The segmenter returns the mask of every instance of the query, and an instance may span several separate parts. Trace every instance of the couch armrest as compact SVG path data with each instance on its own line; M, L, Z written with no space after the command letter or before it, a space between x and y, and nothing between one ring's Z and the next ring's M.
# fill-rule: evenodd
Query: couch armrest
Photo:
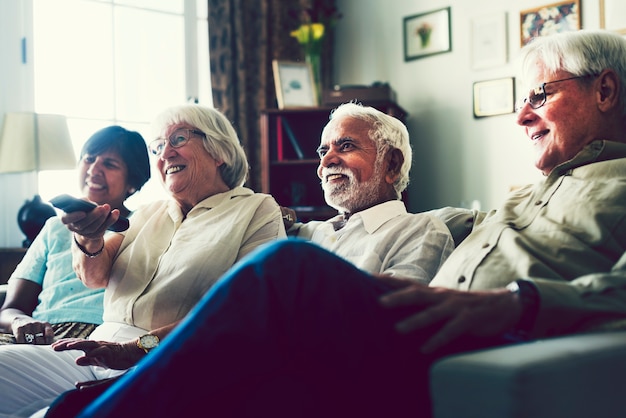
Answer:
M8 286L7 284L3 284L1 285L0 286L0 308L4 302Z
M572 335L446 357L435 363L431 369L431 394L435 418L522 417L544 418L564 417L573 418L604 417L624 417L624 390L626 383L626 331L613 332Z

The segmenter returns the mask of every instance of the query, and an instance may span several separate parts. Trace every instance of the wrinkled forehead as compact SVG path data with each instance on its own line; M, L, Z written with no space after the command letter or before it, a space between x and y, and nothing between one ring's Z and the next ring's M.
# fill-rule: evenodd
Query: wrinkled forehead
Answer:
M331 119L322 132L320 143L320 145L329 145L343 138L351 138L357 141L372 141L369 134L370 134L371 126L367 121L346 115Z

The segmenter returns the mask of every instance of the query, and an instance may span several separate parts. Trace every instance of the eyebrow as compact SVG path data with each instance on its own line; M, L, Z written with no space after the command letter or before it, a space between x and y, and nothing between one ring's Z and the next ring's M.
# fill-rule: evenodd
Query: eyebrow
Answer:
M330 140L330 145L340 146L341 145L348 142L353 143L359 142L354 138L350 137L340 137L342 138L335 139L331 141ZM326 145L322 145L317 149L326 149L330 146Z

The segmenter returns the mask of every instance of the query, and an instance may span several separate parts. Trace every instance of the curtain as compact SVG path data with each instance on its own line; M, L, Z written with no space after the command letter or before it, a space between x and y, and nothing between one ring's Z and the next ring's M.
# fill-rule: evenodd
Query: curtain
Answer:
M277 107L275 90L272 71L272 59L303 61L304 57L299 45L289 33L300 26L302 10L334 7L336 0L208 0L208 20L211 79L214 106L221 111L230 119L238 133L243 146L246 151L251 168L247 186L256 191L261 191L260 114L262 110ZM332 67L332 30L325 38L326 47L322 57L322 86L329 86Z

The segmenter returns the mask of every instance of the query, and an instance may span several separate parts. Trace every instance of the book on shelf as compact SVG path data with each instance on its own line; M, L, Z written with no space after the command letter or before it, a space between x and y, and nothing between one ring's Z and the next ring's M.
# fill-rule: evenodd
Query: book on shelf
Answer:
M276 147L277 153L276 157L278 161L283 161L284 157L283 152L283 136L282 117L277 115L276 120Z
M282 125L287 136L296 154L298 159L304 159L304 154L290 125L286 118L278 116L282 122Z

